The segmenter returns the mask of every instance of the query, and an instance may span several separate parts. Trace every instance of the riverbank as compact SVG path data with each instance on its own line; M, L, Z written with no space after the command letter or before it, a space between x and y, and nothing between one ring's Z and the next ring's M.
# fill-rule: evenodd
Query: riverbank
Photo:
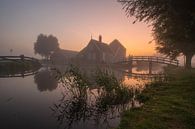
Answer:
M119 129L194 129L195 127L195 69L194 69L190 71L186 71L181 69L177 69L175 70L169 70L168 74L171 78L171 80L166 83L154 83L149 85L142 93L138 98L140 98L143 102L144 100L144 104L142 107L128 110L124 112L121 122L119 126Z

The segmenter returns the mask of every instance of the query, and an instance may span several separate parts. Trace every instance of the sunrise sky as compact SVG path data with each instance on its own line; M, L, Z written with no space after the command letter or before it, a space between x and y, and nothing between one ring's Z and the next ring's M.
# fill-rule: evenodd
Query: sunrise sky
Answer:
M79 51L80 50L87 45L92 35L93 39L98 39L99 34L101 34L104 42L109 43L116 38L127 48L127 54L138 55L152 55L155 53L154 48L154 44L148 44L148 42L152 40L151 29L145 23L141 23L131 24L135 20L132 18L127 18L124 11L119 3L115 0L0 0L0 55L10 55L10 49L13 49L13 55L24 54L30 56L34 56L33 44L36 40L37 36L41 33L46 34L51 34L57 37L59 41L61 48Z

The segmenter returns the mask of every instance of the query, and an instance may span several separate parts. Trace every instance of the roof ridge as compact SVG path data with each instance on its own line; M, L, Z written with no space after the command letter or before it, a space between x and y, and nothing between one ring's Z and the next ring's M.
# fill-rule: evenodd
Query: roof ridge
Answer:
M95 39L90 39L96 42L97 43L108 45L110 45L104 42L101 42Z

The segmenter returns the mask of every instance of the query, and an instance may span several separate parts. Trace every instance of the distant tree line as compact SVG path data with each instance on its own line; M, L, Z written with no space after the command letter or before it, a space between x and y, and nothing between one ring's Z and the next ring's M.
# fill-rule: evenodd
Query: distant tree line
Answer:
M152 32L153 30L153 35L154 39L156 42L156 50L161 53L171 57L175 58L182 54L186 57L185 66L187 68L191 68L191 62L192 58L195 54L195 1L193 0L118 0L123 6L123 8L126 12L127 16L133 16L137 19L133 22L142 21L148 23L153 27Z

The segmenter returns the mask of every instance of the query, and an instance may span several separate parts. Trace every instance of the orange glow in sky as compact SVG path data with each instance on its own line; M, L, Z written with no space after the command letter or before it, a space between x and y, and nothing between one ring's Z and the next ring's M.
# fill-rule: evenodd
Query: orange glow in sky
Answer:
M57 37L59 41L61 48L66 49L78 51L85 47L88 43L92 35L93 39L98 39L99 34L101 34L103 38L103 42L108 43L117 38L127 49L127 54L136 55L152 55L156 52L154 51L155 45L153 44L148 44L148 42L152 40L151 31L147 24L143 23L139 23L133 24L134 18L127 18L125 14L124 10L122 10L122 5L115 0L79 0L75 1L71 0L61 0L57 1L51 0L20 0L14 1L10 0L0 1L0 44L1 46L0 51L0 55L8 55L11 48L13 49L13 54L23 54L27 55L34 56L34 52L33 47L35 41L40 33L47 34L51 34Z

